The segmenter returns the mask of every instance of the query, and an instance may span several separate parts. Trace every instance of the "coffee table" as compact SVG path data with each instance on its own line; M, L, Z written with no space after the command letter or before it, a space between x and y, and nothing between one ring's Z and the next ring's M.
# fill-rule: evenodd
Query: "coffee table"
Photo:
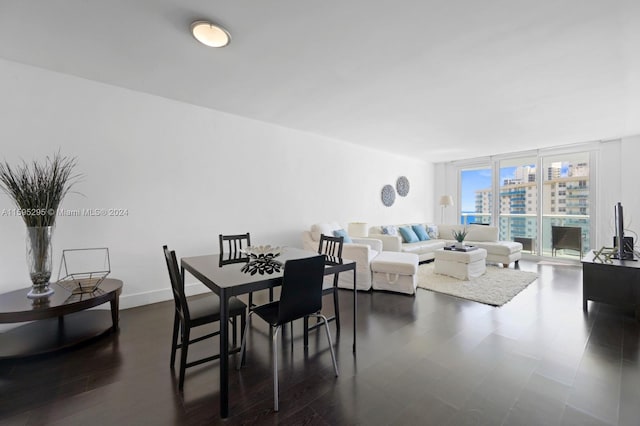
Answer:
M91 293L74 294L58 284L50 284L55 293L47 298L48 303L27 298L30 288L25 288L0 295L0 323L19 323L33 321L0 334L0 359L24 357L48 353L66 348L103 334L118 331L118 320L119 296L122 290L123 281L108 278L101 283L98 289ZM100 310L86 310L102 304L110 302L110 311Z
M486 269L486 262L487 250L480 248L470 251L461 251L440 249L436 250L434 254L435 258L434 263L434 273L451 276L461 280L468 280L473 277L477 277L485 273Z

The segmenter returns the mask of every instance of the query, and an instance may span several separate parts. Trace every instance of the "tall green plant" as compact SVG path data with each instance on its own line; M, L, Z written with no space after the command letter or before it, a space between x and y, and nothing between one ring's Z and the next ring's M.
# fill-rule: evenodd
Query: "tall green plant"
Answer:
M48 158L42 163L35 160L29 164L24 161L18 166L14 168L5 161L0 164L0 187L13 201L18 209L20 209L23 220L28 227L54 226L58 208L63 199L80 177L80 174L74 174L74 169L77 165L76 158L63 156L59 152Z

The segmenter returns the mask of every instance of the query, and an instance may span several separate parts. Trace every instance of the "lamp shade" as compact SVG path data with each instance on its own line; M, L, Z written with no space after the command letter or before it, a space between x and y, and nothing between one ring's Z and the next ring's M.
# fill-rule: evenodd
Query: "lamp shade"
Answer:
M348 234L352 237L362 237L360 238L368 237L368 223L362 222L353 222L348 224Z
M453 197L450 195L444 195L440 197L440 199L439 204L442 206L453 206L454 204Z

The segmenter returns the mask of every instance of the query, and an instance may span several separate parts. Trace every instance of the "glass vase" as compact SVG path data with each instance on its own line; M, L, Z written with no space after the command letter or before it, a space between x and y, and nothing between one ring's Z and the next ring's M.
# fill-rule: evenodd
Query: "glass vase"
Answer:
M52 270L52 246L53 226L44 226L42 227L27 227L26 246L26 258L30 276L32 283L32 290L26 295L30 298L37 298L49 296L55 292L49 287Z

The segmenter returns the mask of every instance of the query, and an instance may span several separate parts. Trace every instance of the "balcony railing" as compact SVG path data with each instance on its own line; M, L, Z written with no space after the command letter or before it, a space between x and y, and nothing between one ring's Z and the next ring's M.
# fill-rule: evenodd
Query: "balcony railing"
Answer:
M553 214L545 214L542 218L542 256L552 256L551 243L551 226L558 226L577 227L581 228L583 253L586 254L590 249L590 215L569 214L565 215ZM538 238L537 231L537 216L533 214L499 214L499 239L512 241L524 239L531 242L534 252L538 250L537 245ZM474 224L490 224L492 215L488 213L461 213L460 223L465 225ZM559 257L574 259L580 259L578 251L562 250L555 255Z
M460 224L466 225L473 224L491 224L491 213L462 213L461 216Z

